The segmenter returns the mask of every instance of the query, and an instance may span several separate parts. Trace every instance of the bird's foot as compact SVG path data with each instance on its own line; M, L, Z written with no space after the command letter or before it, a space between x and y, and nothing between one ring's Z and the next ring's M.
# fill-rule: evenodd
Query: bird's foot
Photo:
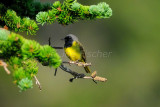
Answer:
M86 67L87 66L91 66L91 63L79 62L78 60L76 61L71 61L67 62L70 64L68 65L75 64L78 66L81 66Z

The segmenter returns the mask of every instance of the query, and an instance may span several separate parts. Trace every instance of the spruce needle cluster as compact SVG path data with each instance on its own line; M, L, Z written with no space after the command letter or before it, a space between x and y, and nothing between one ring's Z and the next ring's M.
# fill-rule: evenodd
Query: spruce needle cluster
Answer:
M29 88L32 88L33 85L32 80L33 76L37 75L38 69L37 63L39 62L43 65L52 67L56 68L60 66L61 64L61 59L56 50L51 47L48 45L41 46L39 43L33 40L30 40L26 39L19 35L9 31L8 30L0 29L0 59L2 59L6 62L12 67L14 83L18 85L18 86L21 90L25 90Z
M16 32L21 32L26 31L27 33L28 34L35 35L39 28L38 24L39 25L44 25L45 23L50 24L57 22L60 24L65 25L71 24L75 22L78 22L78 20L90 20L95 19L108 18L112 16L112 10L107 3L103 2L101 2L96 5L92 5L88 6L81 4L75 0L64 0L63 2L57 1L56 0L53 4L49 3L43 3L37 2L33 0L20 0L22 1L16 0L11 0L13 1L7 0L2 0L0 3L0 26L7 26L10 30L14 30Z

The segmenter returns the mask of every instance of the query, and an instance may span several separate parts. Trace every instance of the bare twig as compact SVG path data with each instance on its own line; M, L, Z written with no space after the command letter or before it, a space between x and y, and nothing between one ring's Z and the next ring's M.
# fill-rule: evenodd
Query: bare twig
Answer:
M63 47L53 47L52 45L52 48L59 49L63 49Z
M91 63L80 62L78 61L70 61L66 62L68 61L63 61L63 63L76 64L78 66L83 66L83 67L87 66L91 66Z
M49 46L53 47L51 48L59 49L63 49L63 47L55 47L51 46L51 38L50 36L48 42L49 40Z
M96 76L97 72L96 74L96 71L91 74L91 76L86 76L86 75L82 73L78 73L74 71L71 70L62 64L61 64L60 68L64 71L71 74L72 76L73 74L73 78L70 78L70 82L71 82L75 79L81 78L84 79L90 79L94 81L96 84L97 82L95 81L99 81L103 82L107 81L107 79L99 76Z
M37 84L41 92L41 89L42 91L41 85L39 81L35 75L34 74L34 78L36 82L36 86Z
M54 75L55 77L58 69L59 68L56 68L55 71Z
M5 71L6 71L7 74L11 74L12 73L8 70L7 66L9 66L2 60L0 60L0 66L3 66Z

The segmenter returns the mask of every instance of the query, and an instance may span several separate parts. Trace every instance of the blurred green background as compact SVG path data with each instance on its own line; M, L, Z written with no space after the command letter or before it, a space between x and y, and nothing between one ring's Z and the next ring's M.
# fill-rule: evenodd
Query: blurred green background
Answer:
M59 69L56 78L54 75L54 68L44 67L39 64L39 71L37 76L42 86L43 91L39 91L38 87L34 83L34 88L21 93L19 91L16 85L13 84L11 75L8 76L2 68L0 68L0 107L70 107L138 107L160 107L160 46L160 11L160 0L121 0L117 1L110 0L78 0L80 3L88 5L99 3L101 1L107 2L113 10L113 16L109 19L86 21L80 21L77 23L67 26L63 26L56 23L52 25L46 25L40 28L36 36L29 36L25 35L26 38L33 39L39 42L43 45L48 43L48 38L52 36L52 45L57 46L63 46L64 42L59 40L69 33L75 34L77 36L87 52L97 52L98 50L102 52L113 52L107 57L88 57L87 60L92 63L91 67L92 71L96 70L100 76L106 77L108 81L104 83L100 83L96 84L89 80L78 79L71 83L68 81L71 75ZM71 65L70 68L78 72L84 72L82 68ZM63 55L63 50L58 50L59 54ZM43 2L47 1L54 2L54 0L40 0ZM61 57L65 60L69 60L65 57Z

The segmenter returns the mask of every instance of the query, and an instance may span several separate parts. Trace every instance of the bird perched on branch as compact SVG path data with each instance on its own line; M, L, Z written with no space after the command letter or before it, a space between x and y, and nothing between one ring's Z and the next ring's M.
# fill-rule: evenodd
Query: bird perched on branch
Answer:
M83 47L80 42L79 42L77 37L75 35L71 34L67 35L64 39L61 40L65 40L64 49L65 52L68 58L72 61L77 61L86 63L86 58L85 53ZM84 68L87 73L90 73L91 72L89 68L87 67L89 66L85 66Z

